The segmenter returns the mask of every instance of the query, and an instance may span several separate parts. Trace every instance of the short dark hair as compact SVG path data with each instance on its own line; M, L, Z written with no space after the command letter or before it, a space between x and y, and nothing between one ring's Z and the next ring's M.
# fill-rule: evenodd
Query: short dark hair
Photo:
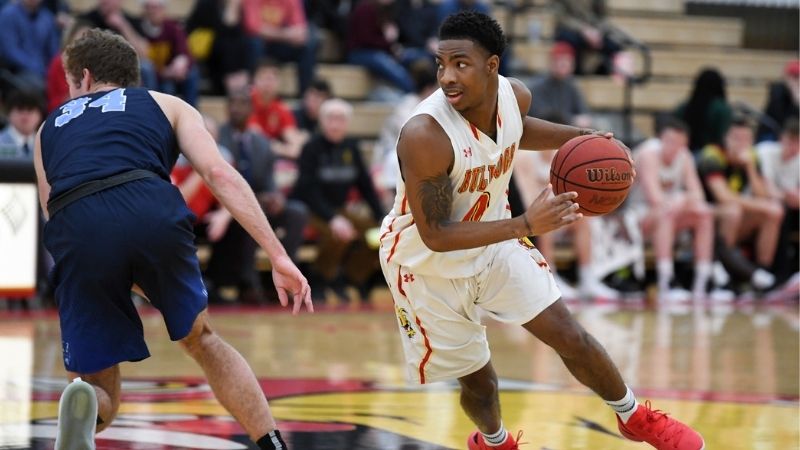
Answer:
M31 110L36 109L43 113L45 112L45 101L43 97L39 92L30 90L15 90L10 93L5 103L7 112L14 110Z
M64 51L64 66L66 74L72 82L79 81L82 77L83 69L88 69L96 82L108 83L123 87L136 86L140 84L140 75L139 60L136 52L130 43L120 36L111 32L95 28L86 32L84 36L67 45Z
M666 130L672 130L679 131L689 136L690 131L689 126L682 120L674 116L670 115L665 116L660 118L657 124L656 131L659 136L662 133Z
M324 79L318 78L314 78L310 84L309 88L313 89L317 91L325 94L332 97L332 89L328 81Z
M447 17L442 24L439 31L439 40L468 39L480 45L492 55L502 56L506 49L507 41L505 36L499 24L492 18L484 14L469 10L453 14Z

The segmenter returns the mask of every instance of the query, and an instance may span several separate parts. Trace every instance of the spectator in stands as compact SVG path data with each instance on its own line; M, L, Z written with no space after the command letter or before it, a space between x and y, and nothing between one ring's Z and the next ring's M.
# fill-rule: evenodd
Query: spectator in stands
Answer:
M491 16L490 6L487 2L480 0L443 0L438 4L437 11L437 23L440 24L445 20L447 16L454 14L461 11L472 10L487 15Z
M71 25L75 18L70 11L70 6L67 0L42 0L42 5L52 13L60 30L67 30ZM2 5L1 1L0 5Z
M373 74L389 82L393 86L405 93L414 91L413 82L406 68L416 60L429 58L426 52L419 49L403 48L399 43L399 29L393 18L392 0L361 0L353 10L350 16L348 42L348 62L365 67Z
M149 58L153 64L157 73L158 91L179 96L193 107L197 102L200 74L189 53L185 33L178 22L166 17L165 0L143 0L143 16L141 22L141 28L143 35L149 43Z
M726 93L726 83L720 72L715 69L704 69L695 79L693 88L689 99L678 107L675 113L676 117L684 121L689 126L690 132L689 148L695 154L710 144L720 147L724 146L724 139L731 122L732 110L727 100Z
M332 97L332 91L330 85L326 80L317 78L313 81L309 87L303 94L302 100L298 106L293 112L298 128L309 135L317 130L319 110L322 103Z
M304 4L307 17L317 28L325 29L331 32L335 37L341 54L343 54L344 46L348 32L348 18L350 14L352 5L357 2L349 0L305 0Z
M401 128L409 118L418 104L439 88L436 69L432 63L426 60L420 60L411 67L411 75L416 87L415 92L407 94L395 105L392 113L384 122L372 154L371 172L384 206L391 208L394 199L397 179L399 172L399 165L397 157L396 148Z
M765 118L771 122L769 123L760 122L757 135L757 141L760 142L768 140L773 141L777 140L780 134L779 128L791 117L798 117L800 113L798 106L800 102L800 60L794 60L787 63L784 69L784 77L780 82L770 83L768 101L764 111Z
M531 103L529 115L539 118L554 117L561 117L566 123L587 129L591 124L588 107L580 90L572 77L575 64L575 53L573 48L565 42L556 42L551 49L549 73L545 76L535 81L531 88L537 100Z
M112 31L121 35L133 46L139 58L141 83L143 87L156 90L158 86L157 74L155 68L149 58L149 42L142 34L140 21L126 13L122 8L122 0L97 0L97 7L81 16L81 18L91 23L93 27Z
M693 157L688 148L688 126L676 118L669 118L662 124L658 137L647 140L633 150L637 174L636 183L628 199L628 203L641 213L644 235L651 235L656 259L656 269L659 299L663 301L685 301L692 298L699 299L705 297L712 272L712 262L714 239L714 218L712 209L706 200ZM673 285L674 265L673 250L678 232L687 228L692 231L695 266L693 286L691 292Z
M312 213L311 224L318 234L319 252L313 266L314 274L343 299L349 298L344 289L345 282L349 282L358 288L364 300L370 291L368 282L380 268L376 250L368 247L365 237L367 230L374 228L382 220L384 213L371 179L362 158L359 143L354 139L347 137L347 129L352 116L352 106L340 99L331 99L323 103L320 113L320 129L304 147L300 161L300 175L291 197L305 201ZM369 207L372 217L364 217L349 207L348 201L354 189Z
M718 232L726 247L734 248L751 237L755 238L754 246L756 267L734 267L720 256L730 273L743 281L749 281L754 288L762 290L772 287L776 277L765 269L772 267L784 214L782 204L773 198L759 168L757 156L753 147L754 132L753 124L744 116L733 118L724 139L725 147L712 144L707 145L699 156L698 169L708 201L715 205L718 218Z
M229 122L221 127L219 133L219 143L230 150L234 165L251 187L267 217L276 229L289 256L294 259L303 238L303 234L308 218L308 210L302 202L287 199L276 188L274 177L275 158L268 139L247 125L252 109L252 100L248 90L232 91L228 96L228 112ZM212 255L205 274L215 287L234 285L239 287L241 300L251 301L260 299L263 293L255 266L256 243L241 226L230 220L220 239L212 243Z
M305 141L303 136L298 129L293 115L290 109L279 97L279 89L280 77L279 68L275 62L270 60L262 60L255 71L252 95L253 108L249 123L260 128L263 133L272 140L272 150L278 156L292 160L298 157Z
M580 75L589 74L611 75L614 71L614 58L622 49L619 43L613 37L613 33L606 23L606 0L561 0L553 3L555 9L556 21L555 40L567 42L574 49L576 57L575 73ZM600 63L593 67L588 67L589 56L591 52L598 53L601 57Z
M798 245L797 238L800 228L800 145L798 116L787 118L783 126L779 143L765 142L757 146L760 166L766 183L773 197L781 201L785 212L773 270L779 282L784 281L796 272L798 267Z
M25 159L33 160L33 146L37 130L41 124L44 117L44 100L38 92L32 91L13 91L5 102L9 121L7 126L0 131L0 158Z
M186 22L189 48L194 58L205 63L211 81L214 93L224 93L243 88L249 84L249 72L255 64L252 58L250 42L245 31L241 0L197 0Z
M0 11L0 61L15 75L19 88L44 91L46 73L48 65L59 49L60 33L53 14L41 5L41 0L21 0L6 4Z
M265 56L284 62L297 62L298 95L301 95L307 89L314 77L316 58L316 54L319 44L318 32L308 24L301 0L243 0L244 18L246 30L250 36L256 62Z
M47 97L47 111L49 112L53 110L69 99L69 90L63 65L62 54L60 51L51 61L47 73L46 95ZM85 34L88 30L92 28L92 24L85 20L80 18L73 21L65 33L63 41L63 48L72 42Z
M429 0L396 0L393 9L393 18L398 27L398 43L406 48L412 48L423 54L427 53L432 61L438 46L438 30L440 23L438 19L438 9L441 3L438 5Z
M546 260L550 262L550 268L554 276L564 298L575 299L580 297L616 300L621 299L621 294L603 283L596 274L592 263L591 242L591 220L601 220L597 218L586 217L562 229L571 235L578 268L578 289L574 288L558 274L555 262L555 250L556 240L564 232L549 233L536 236L536 245ZM549 168L556 151L544 151L528 152L516 152L513 178L520 197L519 202L510 202L513 215L522 214L517 209L524 211L524 205L530 205L542 190L549 182Z

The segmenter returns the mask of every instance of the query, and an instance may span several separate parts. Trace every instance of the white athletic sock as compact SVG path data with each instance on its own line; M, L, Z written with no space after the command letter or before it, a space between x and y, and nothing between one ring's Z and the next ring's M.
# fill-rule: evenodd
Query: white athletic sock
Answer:
M593 266L590 264L578 266L578 281L580 286L584 289L591 286L597 281L594 276Z
M694 295L703 295L706 293L708 282L711 276L712 270L712 263L709 261L701 261L696 264L695 269L695 273L692 291Z
M662 260L658 260L656 265L657 275L658 290L661 292L666 292L669 288L669 284L672 279L673 275L673 261L668 259L664 259Z
M488 434L482 433L484 440L488 446L495 447L499 446L505 442L507 438L507 431L503 425L501 420L500 430L492 434Z
M624 397L617 401L606 401L606 403L613 408L618 416L619 416L623 423L626 423L636 410L638 403L633 393L630 388L626 386L627 391Z

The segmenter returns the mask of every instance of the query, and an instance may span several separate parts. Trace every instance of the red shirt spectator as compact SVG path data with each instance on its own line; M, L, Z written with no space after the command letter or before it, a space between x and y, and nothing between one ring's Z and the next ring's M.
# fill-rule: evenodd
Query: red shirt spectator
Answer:
M69 99L69 89L63 67L62 52L59 52L53 57L47 70L46 90L47 102L47 109L48 113L55 109ZM89 29L93 28L93 24L83 19L77 19L67 33L64 42L64 46L83 36Z
M47 72L46 92L47 100L47 109L48 113L54 110L69 98L69 89L62 63L62 57L60 52L52 59Z
M153 27L153 34L148 33L149 28L143 20L144 37L150 42L149 51L149 56L159 73L172 62L175 57L182 55L190 58L187 46L186 37L185 33L177 22L173 20L165 20L157 27Z
M258 125L267 137L279 140L283 139L283 132L288 128L296 128L296 124L294 116L286 104L278 98L273 98L265 102L260 95L254 91L252 95L253 107L253 111L249 120L250 124Z
M281 28L302 25L306 25L306 19L302 4L299 0L244 0L243 5L245 28L248 33L252 35L259 35L262 27L267 26Z
M176 164L171 173L172 183L179 187L185 183L192 185L187 187L186 198L185 198L187 205L200 221L205 215L216 203L216 198L208 187L194 171L191 165L187 163L185 164ZM194 175L192 179L189 178Z

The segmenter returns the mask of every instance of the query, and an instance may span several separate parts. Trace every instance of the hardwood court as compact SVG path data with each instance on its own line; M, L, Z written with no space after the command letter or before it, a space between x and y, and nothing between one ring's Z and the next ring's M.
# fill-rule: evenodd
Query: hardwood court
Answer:
M293 450L428 450L463 449L472 426L460 410L454 384L438 384L421 388L406 384L393 310L385 297L368 309L325 309L315 314L295 317L275 309L213 309L212 322L218 332L242 352L256 371ZM704 434L707 449L782 450L798 448L800 437L798 346L799 319L797 301L767 305L688 305L653 311L638 307L621 308L611 305L571 305L581 322L604 344L639 397L693 425ZM212 397L197 366L168 340L160 316L145 307L142 316L152 357L142 363L122 365L125 389L120 415L114 426L99 436L98 449L249 449L241 430ZM631 450L649 447L620 439L610 410L569 375L554 352L516 327L487 323L494 363L500 377L505 423L512 430L524 429L525 450ZM53 312L0 316L0 448L52 449L58 396L65 383L57 318Z

